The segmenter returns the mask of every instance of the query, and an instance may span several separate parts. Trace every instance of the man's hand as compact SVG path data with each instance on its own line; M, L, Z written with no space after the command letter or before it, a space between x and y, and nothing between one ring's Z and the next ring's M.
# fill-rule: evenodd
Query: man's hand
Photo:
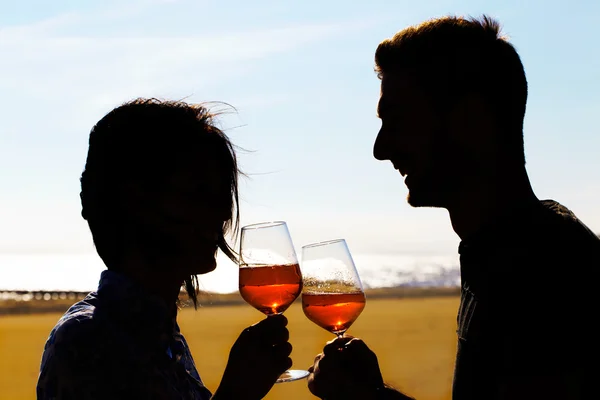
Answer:
M376 355L370 350L362 340L350 337L342 337L329 342L324 348L323 352L316 357L313 365L309 369L308 388L315 396L325 399L352 399L356 398L365 399L375 398L384 386Z
M329 342L324 348L323 352L316 357L313 366L309 367L308 387L312 394L323 399L332 400L343 399L378 400L383 399L414 400L409 397L384 384L376 356L361 339L346 336Z
M281 374L291 367L292 361L289 356L292 350L292 346L289 342L289 333L286 327L287 319L282 315L274 315L244 330L231 349L228 362L221 383L213 396L215 400L241 399L256 400L261 399L267 394Z

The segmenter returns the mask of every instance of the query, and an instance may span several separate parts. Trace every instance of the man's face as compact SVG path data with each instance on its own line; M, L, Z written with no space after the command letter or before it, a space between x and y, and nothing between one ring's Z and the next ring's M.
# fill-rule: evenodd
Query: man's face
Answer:
M378 106L378 112L382 125L374 145L374 157L379 160L389 160L405 179L405 183L409 190L408 203L415 207L447 207L452 195L452 190L456 184L453 179L457 176L452 155L456 156L441 114L434 109L429 99L429 95L418 87L416 82L407 71L406 73L383 74L381 86L381 95Z
M216 161L207 157L201 160L194 160L180 164L172 175L155 190L148 192L144 191L145 199L140 199L135 213L140 235L138 242L150 254L159 254L172 261L168 268L177 268L182 276L208 273L215 269L218 243L223 231L223 224L231 218L231 197L229 185Z

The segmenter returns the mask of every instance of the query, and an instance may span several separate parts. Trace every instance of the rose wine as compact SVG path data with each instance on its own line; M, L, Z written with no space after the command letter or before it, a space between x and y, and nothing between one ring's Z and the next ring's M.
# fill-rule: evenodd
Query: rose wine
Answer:
M312 294L302 293L303 310L307 318L319 326L334 334L343 334L353 323L361 313L365 306L365 295L361 292L356 292L352 293L322 293Z
M246 302L267 315L282 313L292 304L302 291L302 277L298 263L286 265L240 267L239 283L240 293Z

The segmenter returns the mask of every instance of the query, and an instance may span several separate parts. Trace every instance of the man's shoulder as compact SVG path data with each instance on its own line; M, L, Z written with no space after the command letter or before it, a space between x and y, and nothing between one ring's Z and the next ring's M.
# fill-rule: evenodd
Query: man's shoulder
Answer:
M509 287L518 288L519 296L513 296L516 301L534 298L546 299L558 296L565 302L577 302L587 291L586 287L592 284L590 279L576 279L581 276L587 276L600 265L600 239L570 209L555 201L544 200L539 202L540 207L531 207L522 217L501 243L494 259L499 271L506 272L495 276L499 287Z
M527 214L518 225L513 233L513 242L515 246L515 251L533 256L548 265L557 262L565 262L565 259L576 260L587 260L600 254L600 238L568 208L553 200L544 200L540 202L540 207Z
M557 235L562 239L566 239L583 240L587 241L591 244L600 244L600 239L583 221L579 219L573 211L561 204L552 200L544 200L539 203L542 205L542 212L537 220L541 227L551 234Z

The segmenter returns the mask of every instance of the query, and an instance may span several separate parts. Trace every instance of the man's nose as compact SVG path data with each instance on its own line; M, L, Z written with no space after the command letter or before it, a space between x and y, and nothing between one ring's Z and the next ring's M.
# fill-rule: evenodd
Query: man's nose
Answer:
M389 149L389 144L387 139L387 135L386 135L380 130L376 138L373 149L373 156L378 160L383 161L389 159L388 153Z

